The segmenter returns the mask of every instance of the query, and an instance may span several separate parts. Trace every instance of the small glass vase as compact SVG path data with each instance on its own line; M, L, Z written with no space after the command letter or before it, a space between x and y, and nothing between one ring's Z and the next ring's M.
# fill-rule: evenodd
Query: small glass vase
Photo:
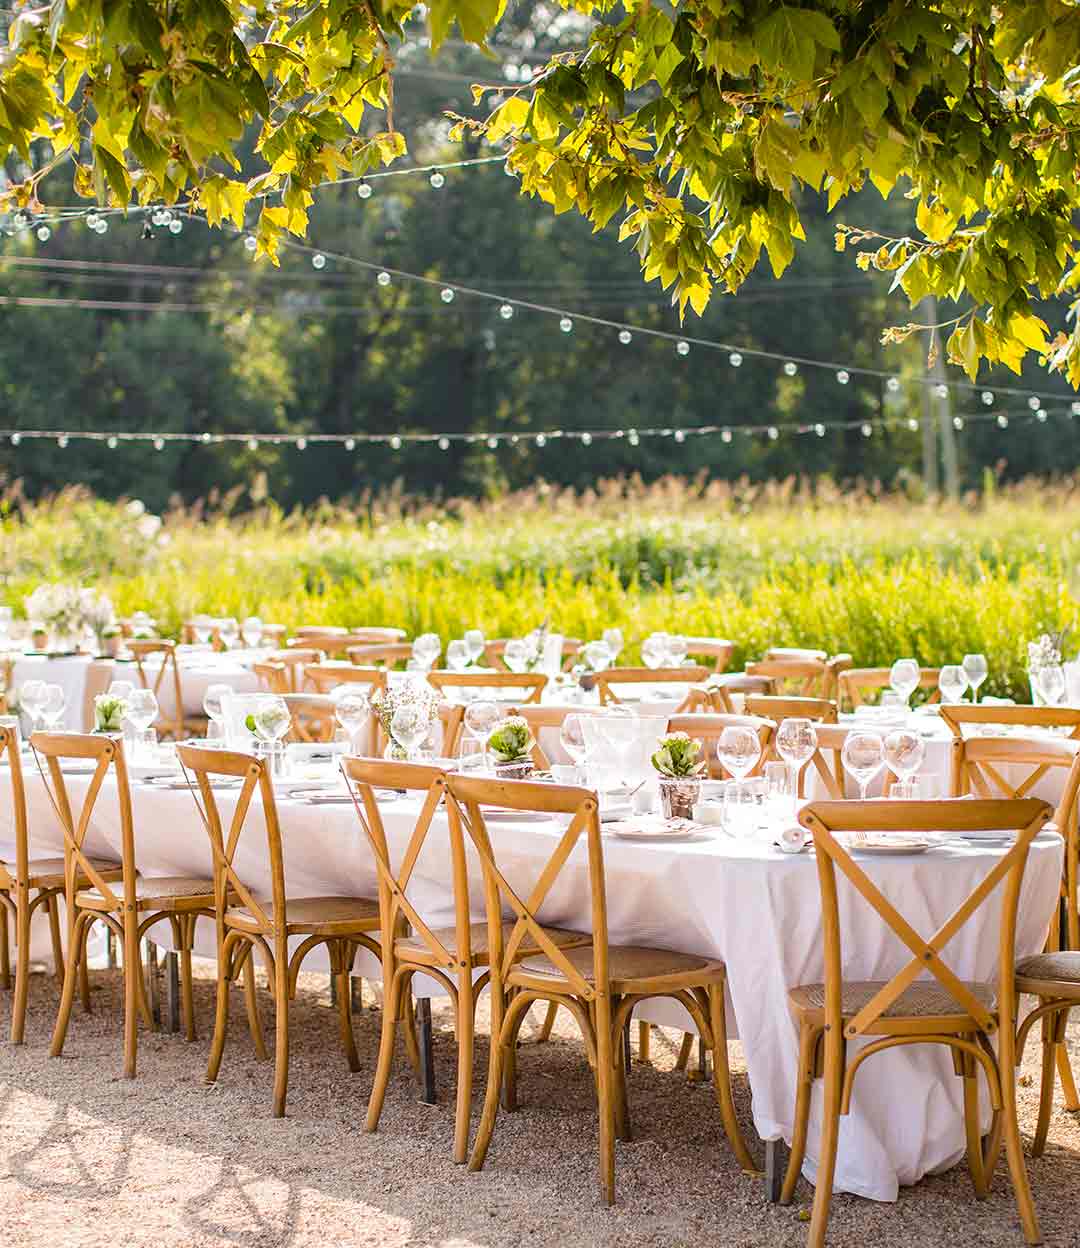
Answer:
M527 779L534 772L534 766L531 759L513 761L495 762L494 769L496 777L500 779L519 780Z
M660 776L659 787L662 817L669 820L679 818L692 820L694 806L700 801L701 781L698 777L670 777Z

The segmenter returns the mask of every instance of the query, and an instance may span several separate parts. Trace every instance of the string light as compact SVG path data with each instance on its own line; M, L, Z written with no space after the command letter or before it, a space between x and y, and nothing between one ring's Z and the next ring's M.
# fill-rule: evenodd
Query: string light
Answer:
M783 368L784 373L789 377L795 376L797 372L797 364L790 360L784 363Z
M623 345L628 345L632 342L633 336L629 330L623 329L618 333L618 341Z
M354 450L356 445L356 440L352 437L347 437L344 441L343 445L345 450L350 452Z
M886 381L886 389L891 393L897 393L901 388L901 383L899 379L895 377L889 377Z
M865 438L868 438L872 436L873 430L872 426L868 423L863 423L860 427L860 431Z
M444 287L440 293L440 297L443 303L448 304L453 302L455 295L454 291L448 287Z
M257 440L253 438L249 438L246 444L248 450L253 452L258 450L259 444Z
M729 358L729 362L731 366L736 368L740 367L743 362L743 357L741 353L736 351L730 353Z
M1028 405L1031 410L1037 412L1040 407L1040 400L1038 396L1032 395L1028 400Z
M429 182L433 189L441 189L445 182L445 176L439 171L435 171L430 175Z
M560 329L565 335L571 332L573 328L573 321L568 317L564 317L560 319L559 326Z
M509 303L503 303L499 308L499 315L504 320L510 320L514 314L514 307Z
M997 425L1001 428L1006 428L1008 425L1008 417L1003 413L999 413L997 417Z
M174 235L178 235L182 232L183 226L182 220L178 217L174 217L169 221L167 229Z
M440 450L445 451L449 449L451 444L449 438L444 435L438 439L438 446Z
M993 392L986 390L981 393L981 402L986 406L993 406L995 399Z
M244 240L244 246L247 251L251 253L255 252L257 248L257 240L255 236L248 234Z
M730 444L733 439L733 435L730 429L724 429L721 433L721 440L726 444Z
M958 416L953 416L953 426L956 431L962 431L964 427L964 421L962 417Z
M317 253L311 257L312 267L317 270L323 270L326 266L326 257L321 253Z
M673 435L676 442L681 444L685 442L685 432L681 429L675 430Z
M57 439L57 447L64 450L69 444L69 439L67 435L60 435Z
M908 429L912 432L917 432L920 427L919 421L914 418L910 418L907 422Z
M42 242L47 242L51 236L51 228L46 224L42 224L37 228L36 233L37 238Z
M402 445L402 439L399 435L395 435L390 438L390 445L395 451L400 449Z
M295 442L296 448L301 451L305 450L308 444L306 437L298 437Z
M109 449L115 449L118 445L118 438L114 435L107 438L106 444Z
M371 197L373 188L367 181L361 181L357 187L357 195L362 200L366 200Z
M836 377L839 384L846 385L850 382L850 375L847 370L842 369L837 372Z
M676 350L679 355L684 357L688 355L690 351L690 343L683 338L676 343Z
M160 437L154 438L153 446L156 451L162 451L165 446L165 440Z
M949 387L943 383L939 383L934 386L933 394L937 397L943 399L948 397L949 391Z
M376 280L378 285L385 288L390 286L392 279L390 273L385 271L378 272Z

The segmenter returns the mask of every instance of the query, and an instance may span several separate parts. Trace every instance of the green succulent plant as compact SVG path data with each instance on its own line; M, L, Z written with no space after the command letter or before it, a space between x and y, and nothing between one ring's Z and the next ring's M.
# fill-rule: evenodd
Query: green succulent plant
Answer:
M519 716L513 716L499 723L492 731L487 740L487 748L501 762L510 763L528 761L533 742L527 721Z
M678 732L660 739L658 750L651 756L652 765L661 776L673 778L689 778L701 776L706 766L704 759L698 757L701 751L701 741L690 738L687 733Z

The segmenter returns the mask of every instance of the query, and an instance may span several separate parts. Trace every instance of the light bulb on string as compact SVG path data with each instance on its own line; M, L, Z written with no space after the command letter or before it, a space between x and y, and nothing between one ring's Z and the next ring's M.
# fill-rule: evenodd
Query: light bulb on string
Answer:
M87 215L85 219L87 227L92 230L96 230L98 222L100 218L97 212L91 211ZM22 224L17 218L17 224Z
M949 391L948 386L943 383L939 383L934 388L933 392L936 397L943 399L948 397Z
M534 440L535 444L539 449L546 445L547 437L542 433L536 435Z
M847 370L842 369L837 372L836 377L837 382L842 385L847 385L850 380L850 375Z
M907 423L909 430L913 432L918 431L920 426L918 420L914 418L910 418Z
M582 445L587 446L591 445L593 439L591 434L587 431L582 433L580 441L581 440Z
M371 185L365 181L361 181L357 188L357 195L362 200L366 200L371 197L373 189Z
M13 446L18 446L21 442L22 438L20 433L16 432L11 434L10 441Z
M295 441L296 449L302 451L306 449L308 444L306 438L302 437L298 437Z
M863 423L861 426L861 430L862 436L868 438L872 435L873 429L871 424L867 423Z
M114 434L108 437L106 444L109 449L115 449L118 445L118 439Z
M1038 411L1040 407L1040 399L1036 396L1029 396L1028 403L1029 408L1033 411Z
M636 429L630 429L628 432L627 439L630 445L634 446L638 446L640 441L639 435Z
M346 451L353 451L356 446L356 440L352 437L348 437L343 441L343 446Z
M244 248L250 253L254 253L257 248L257 238L253 235L248 234L244 240Z
M258 450L259 444L257 438L252 437L247 440L247 449L253 452Z
M825 437L826 429L824 424L819 423L814 425L814 432L819 437Z
M981 393L981 401L986 406L993 406L995 399L993 392L986 390Z
M440 450L447 451L450 446L450 439L445 436L443 436L438 439L438 446Z
M688 355L690 351L690 344L685 340L679 340L676 345L676 350L679 355L684 357Z
M729 444L733 441L733 435L731 429L724 429L721 434L722 443Z
M507 303L503 303L499 309L499 314L502 319L507 320L511 319L514 314L513 306Z
M961 431L964 426L963 418L959 416L953 416L953 426L956 431Z
M402 441L401 437L397 435L393 435L389 441L391 448L396 451L400 449L402 445Z
M1004 413L999 413L996 419L997 426L1003 429L1007 428L1009 423L1007 415Z
M1075 401L1071 403L1070 410L1071 414L1075 416L1080 414L1080 401Z
M325 255L321 253L316 253L311 258L311 264L313 268L320 271L324 269L327 263Z
M792 361L787 361L783 366L783 371L787 376L792 377L796 375L797 371L797 365Z
M447 304L453 302L455 295L453 289L446 287L441 290L440 295L441 301Z
M384 271L380 271L377 276L376 280L378 285L382 287L389 287L392 281L390 273Z
M63 434L57 438L57 445L59 449L65 449L69 444L69 435Z
M108 231L108 221L103 217L98 219L95 229L96 234L102 235Z
M740 352L734 351L729 356L729 364L733 367L740 367L743 361L743 357Z
M497 449L499 442L498 438L495 436L489 436L485 442L489 449Z
M179 217L175 217L168 222L168 231L175 236L180 234L183 229L183 222Z
M632 334L629 330L623 329L618 333L618 341L623 345L629 345L632 341Z
M52 231L47 224L41 224L36 231L36 235L39 241L43 242L47 242L51 236Z
M1048 414L1045 409L1040 409L1035 410L1035 418L1041 423L1045 423L1048 417Z
M779 429L774 426L770 426L767 431L768 438L774 441L779 438Z
M173 218L172 210L167 207L162 207L160 214L160 223L166 226L170 224Z
M894 393L898 392L901 387L901 383L899 379L895 377L889 377L886 382L886 388L889 392Z
M430 184L433 189L441 189L445 183L445 177L442 172L437 170L431 173L429 180Z
M685 432L681 429L676 429L673 435L676 442L681 444L685 442Z
M559 327L562 332L567 334L571 332L573 328L573 321L568 317L563 316L560 320Z
M151 214L151 224L154 226L162 226L166 224L168 219L163 208L160 207L153 210Z
M156 437L153 442L153 446L156 451L162 451L165 446L165 440L160 437Z

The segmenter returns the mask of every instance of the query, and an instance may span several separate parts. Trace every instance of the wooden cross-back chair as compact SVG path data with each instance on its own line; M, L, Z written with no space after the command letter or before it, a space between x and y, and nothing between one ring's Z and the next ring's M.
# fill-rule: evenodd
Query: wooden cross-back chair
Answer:
M138 873L130 788L122 742L112 737L35 731L30 741L39 760L45 758L49 777L42 771L43 782L64 834L64 888L67 917L67 950L63 990L50 1051L51 1056L60 1056L66 1038L77 980L85 975L86 943L91 925L99 920L115 934L123 951L124 1011L124 1076L135 1077L138 1014L149 1028L156 1028L146 999L140 952L140 941L157 922L168 921L180 960L182 1014L188 1041L196 1039L192 998L191 955L198 917L213 915L212 880L199 877L143 877ZM112 863L106 871L84 851L84 843L105 779L111 773L115 783L120 826L121 858L119 877ZM68 760L94 760L95 766L77 816L73 812L61 763Z
M596 794L584 789L532 782L477 779L452 774L446 778L448 815L464 827L482 862L490 958L491 1036L488 1078L483 1111L469 1165L473 1171L482 1168L494 1130L505 1068L511 1063L520 1025L534 1001L544 1001L568 1008L579 1025L594 1073L598 1107L600 1188L605 1202L614 1203L615 1135L629 1139L623 1040L624 1027L637 1003L651 997L672 997L689 1011L714 1057L714 1084L724 1130L743 1168L755 1169L735 1118L728 1063L724 1002L725 966L718 960L661 949L610 945L608 935L603 855ZM489 805L570 817L567 827L538 854L537 870L526 884L512 885L488 833L482 808ZM591 944L559 946L538 918L572 856L577 870L582 859L572 851L579 845L584 846L589 880ZM536 955L522 956L530 942L539 947Z
M865 704L868 695L889 688L891 684L891 668L848 668L837 673L837 698L841 706L847 706L852 710ZM918 688L931 691L926 699L928 703L940 703L940 692L938 685L941 668L920 667Z
M325 658L324 652L319 648L298 646L270 652L261 663L255 665L256 672L261 674L261 669L274 668L284 668L285 687L272 690L276 692L302 692L305 682L306 669L310 666L321 664ZM280 687L280 679L275 678Z
M796 795L801 798L807 796L808 780L812 778L824 791L829 800L845 800L845 774L842 761L842 752L845 740L852 727L817 722L814 726L817 738L817 743L814 753L800 771ZM774 760L781 760L773 744L772 751ZM892 784L887 775L885 786L886 793Z
M305 681L319 694L330 694L337 688L347 685L359 685L369 698L377 692L385 694L389 686L388 672L385 668L361 667L335 663L309 665L305 670ZM380 752L387 741L377 714L370 714L366 750L373 754Z
M143 640L132 639L126 644L133 657L140 687L153 691L159 702L159 716L154 726L159 733L167 734L175 740L183 737L189 724L193 726L197 723L205 726L205 717L193 717L191 721L185 720L181 675L174 642L170 640ZM173 697L173 714L167 717L160 708L162 688L167 688ZM147 670L147 662L151 656L160 656L160 664L152 664Z
M379 930L378 905L373 899L347 896L290 897L287 892L280 829L272 782L265 762L239 752L180 745L177 756L199 790L195 805L206 828L213 858L212 909L217 935L217 1009L206 1079L209 1084L217 1080L227 1033L229 986L247 967L248 984L253 984L254 952L263 957L275 1008L274 1116L284 1117L288 1078L289 1042L289 1009L303 960L316 946L325 945L336 982L340 1037L350 1071L360 1069L352 1026L350 976L357 949L362 946L377 956L380 948L371 935ZM270 870L270 898L259 900L236 869L235 860L256 791L259 795ZM227 831L224 826L211 782L213 777L231 777L243 781ZM247 1005L252 1032L260 1058L266 1058L253 991L249 990ZM300 938L290 955L289 939Z
M445 697L449 698L458 689L503 689L528 692L522 701L532 704L538 703L548 683L548 678L545 674L536 672L516 673L505 671L467 671L459 672L437 669L426 673L428 682Z
M293 691L290 679L290 669L284 663L276 662L257 662L252 665L252 670L258 681L261 689L280 695L285 695Z
M48 914L56 978L62 988L64 976L64 956L59 924L59 903L65 892L65 863L63 857L31 858L25 788L17 733L14 729L0 726L0 759L7 758L9 766L14 838L14 861L0 861L0 986L11 988L8 916L12 919L16 958L13 1005L10 1036L13 1044L23 1044L30 977L30 942L32 917L40 909ZM119 880L122 874L119 864L94 857L91 861L98 874L107 881ZM81 994L85 1006L89 1009L89 987L84 964L81 976ZM76 887L87 887L90 883L84 871L76 874Z
M701 685L710 674L709 669L702 666L681 666L683 667L650 669L646 667L634 667L610 668L595 674L594 681L599 694L601 705L618 704L624 699L613 686L628 685L653 685L680 684L688 686ZM686 699L676 709L677 714L686 707Z
M824 1246L835 1167L840 1117L848 1112L854 1077L866 1060L882 1050L909 1044L943 1044L952 1051L956 1073L963 1078L968 1162L977 1196L987 1195L1003 1138L1022 1227L1029 1244L1041 1242L1021 1147L1015 1092L1016 1015L1015 954L1017 907L1030 844L1051 815L1049 804L1032 799L988 801L954 799L933 802L859 801L813 803L803 808L799 820L814 837L823 919L824 982L791 988L788 1003L799 1026L799 1074L791 1155L781 1194L781 1203L791 1202L804 1158L813 1082L824 1077L823 1118L808 1248ZM836 832L1017 832L1012 846L990 860L985 876L930 938L919 935L836 838ZM863 898L912 957L887 983L845 979L838 874ZM999 976L995 984L968 982L956 973L943 955L950 941L1002 885L998 949ZM985 1143L981 1135L978 1072L982 1068L995 1117ZM848 1053L849 1040L870 1040L856 1052Z
M1080 951L1080 913L1077 894L1080 851L1077 823L1077 794L1080 787L1080 741L1058 738L974 737L954 741L952 772L953 797L973 793L982 798L1020 798L1030 796L1034 787L1051 771L1065 771L1053 819L1066 844L1062 888L1064 905L1066 948ZM1048 1096L1052 1100L1054 1062L1061 1079L1066 1109L1080 1111L1080 1102L1063 1035L1054 1042ZM1050 926L1046 952L1054 955L1061 947L1061 926L1056 917ZM1045 1090L1046 1073L1044 1069L1044 1095L1040 1105L1041 1148L1045 1138L1049 1110ZM1024 773L1017 779L1002 774L1004 768L1020 769Z
M786 718L805 718L813 721L834 724L838 722L838 707L835 701L829 699L799 696L751 694L744 699L744 712L749 715L762 716L778 722Z
M750 695L769 695L775 693L776 685L772 678L761 676L748 676L744 673L721 673L719 678L712 679L700 689L692 690L685 705L685 709L690 710L702 709L725 714L741 713L733 699L733 695L740 695L742 704Z
M765 763L769 758L776 727L775 723L759 716L712 713L673 714L668 721L668 733L685 732L692 738L702 740L702 756L707 764L709 777L716 779L730 779L729 774L720 762L716 752L719 739L725 729L731 727L745 727L755 731L759 741L760 755L749 775L754 776L761 774Z
M296 636L286 645L314 646L335 657L346 654L350 648L367 645L391 644L403 641L407 635L405 629L373 627L353 630L335 629L301 628L296 631Z
M400 663L404 663L414 656L412 642L396 642L393 643L367 644L350 647L347 652L348 660L355 665L361 666L382 665L391 668Z
M777 692L820 698L831 698L835 681L826 657L810 656L806 657L773 653L773 657L767 656L760 660L746 664L745 675L753 677L765 677L773 682Z
M371 845L379 878L384 990L387 994L379 1061L368 1110L367 1130L376 1131L392 1066L396 1026L405 1004L410 998L412 976L418 973L433 977L447 990L455 1011L455 1034L458 1050L454 1161L463 1164L468 1152L476 1000L490 980L488 924L471 920L467 863L462 827L458 821L440 819L436 835L440 840L446 830L455 919L452 926L432 929L409 900L410 882L419 856L433 835L432 825L446 794L446 774L435 767L352 758L344 760L343 769L355 793L359 821ZM382 787L427 792L399 867L392 866L376 789ZM561 946L588 943L589 936L556 928L544 928L547 939ZM541 946L530 941L518 956L539 953Z
M306 743L325 743L333 740L338 726L335 715L335 702L329 695L321 694L284 692L280 695L288 707L291 717L291 727L286 737L288 741Z
M735 643L725 639L709 637L698 637L688 636L684 638L687 644L687 655L693 658L706 659L713 661L713 672L718 673L724 672L730 662L735 649Z
M1008 705L959 703L941 705L939 713L956 737L962 738L989 727L1003 727L1009 729L1032 729L1046 731L1066 729L1068 739L1080 739L1080 708L1055 706ZM971 731L965 734L965 728Z

